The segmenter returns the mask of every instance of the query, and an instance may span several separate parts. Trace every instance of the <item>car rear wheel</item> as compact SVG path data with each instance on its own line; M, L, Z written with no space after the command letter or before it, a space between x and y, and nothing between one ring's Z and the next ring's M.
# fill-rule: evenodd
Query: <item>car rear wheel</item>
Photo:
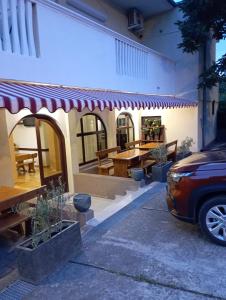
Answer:
M199 213L199 223L202 230L212 241L223 246L226 246L226 195L221 195L223 196L217 196L210 199L202 205L202 206Z

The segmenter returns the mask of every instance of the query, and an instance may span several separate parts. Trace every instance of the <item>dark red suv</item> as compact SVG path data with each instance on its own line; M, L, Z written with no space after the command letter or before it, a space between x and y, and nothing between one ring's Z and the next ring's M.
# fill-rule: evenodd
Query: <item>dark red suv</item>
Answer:
M170 212L176 217L182 220L193 223L199 223L202 230L210 239L216 243L226 246L226 151L208 151L194 154L180 161L173 165L168 173L167 180L167 202Z

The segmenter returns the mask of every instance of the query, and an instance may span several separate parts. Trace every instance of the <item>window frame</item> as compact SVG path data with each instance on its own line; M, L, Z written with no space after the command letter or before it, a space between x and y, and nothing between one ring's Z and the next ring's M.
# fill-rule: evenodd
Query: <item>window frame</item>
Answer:
M82 154L83 162L79 163L79 166L81 166L92 162L98 160L96 159L88 160L88 161L86 160L85 145L85 136L96 135L97 147L97 151L102 150L104 149L100 149L99 144L100 146L99 139L99 135L102 133L106 134L105 135L105 150L107 147L107 132L106 127L102 119L97 115L93 113L87 113L80 118L80 124L81 132L77 133L77 137L81 137L82 149ZM86 115L87 116L90 115L95 116L95 129L97 130L84 132L83 119ZM98 130L98 119L101 123L103 128L103 130Z
M131 114L126 112L123 112L119 114L116 121L116 134L118 134L120 130L125 129L126 131L127 138L127 142L131 141L130 140L130 130L132 127L133 131L133 142L135 139L135 135L134 122L133 122ZM125 115L126 119L126 125L124 126L119 126L118 128L118 124L119 116L123 116L121 115ZM121 146L122 150L123 149L122 145L118 145L118 138L117 140L117 146ZM132 124L132 126L129 125L129 120Z

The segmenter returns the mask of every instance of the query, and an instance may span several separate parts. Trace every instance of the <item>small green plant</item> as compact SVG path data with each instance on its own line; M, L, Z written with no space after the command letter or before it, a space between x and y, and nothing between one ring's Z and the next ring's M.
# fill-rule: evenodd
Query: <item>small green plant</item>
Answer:
M67 199L64 197L65 185L60 177L56 185L52 181L50 187L50 188L45 190L43 194L39 195L37 198L37 203L35 209L31 212L32 224L32 248L36 248L41 243L51 238L53 232L60 232L62 229L62 216L63 208Z
M163 164L167 162L167 150L164 144L161 144L159 147L152 150L151 151L150 153L152 157L156 160L157 163Z
M190 137L186 137L185 140L182 141L180 146L178 148L178 153L181 153L183 157L188 153L190 152L190 149L194 143L194 142L193 138Z

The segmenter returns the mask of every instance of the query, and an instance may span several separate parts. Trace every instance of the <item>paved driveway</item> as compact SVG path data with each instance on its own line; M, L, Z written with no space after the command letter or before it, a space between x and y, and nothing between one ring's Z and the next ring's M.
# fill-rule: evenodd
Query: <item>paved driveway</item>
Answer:
M57 272L31 293L26 299L138 299L217 299L226 299L226 249L211 243L202 236L198 227L178 221L168 213L165 204L165 188L163 184L158 184L117 214L88 234L85 240L83 252L80 256L73 259L61 270Z

